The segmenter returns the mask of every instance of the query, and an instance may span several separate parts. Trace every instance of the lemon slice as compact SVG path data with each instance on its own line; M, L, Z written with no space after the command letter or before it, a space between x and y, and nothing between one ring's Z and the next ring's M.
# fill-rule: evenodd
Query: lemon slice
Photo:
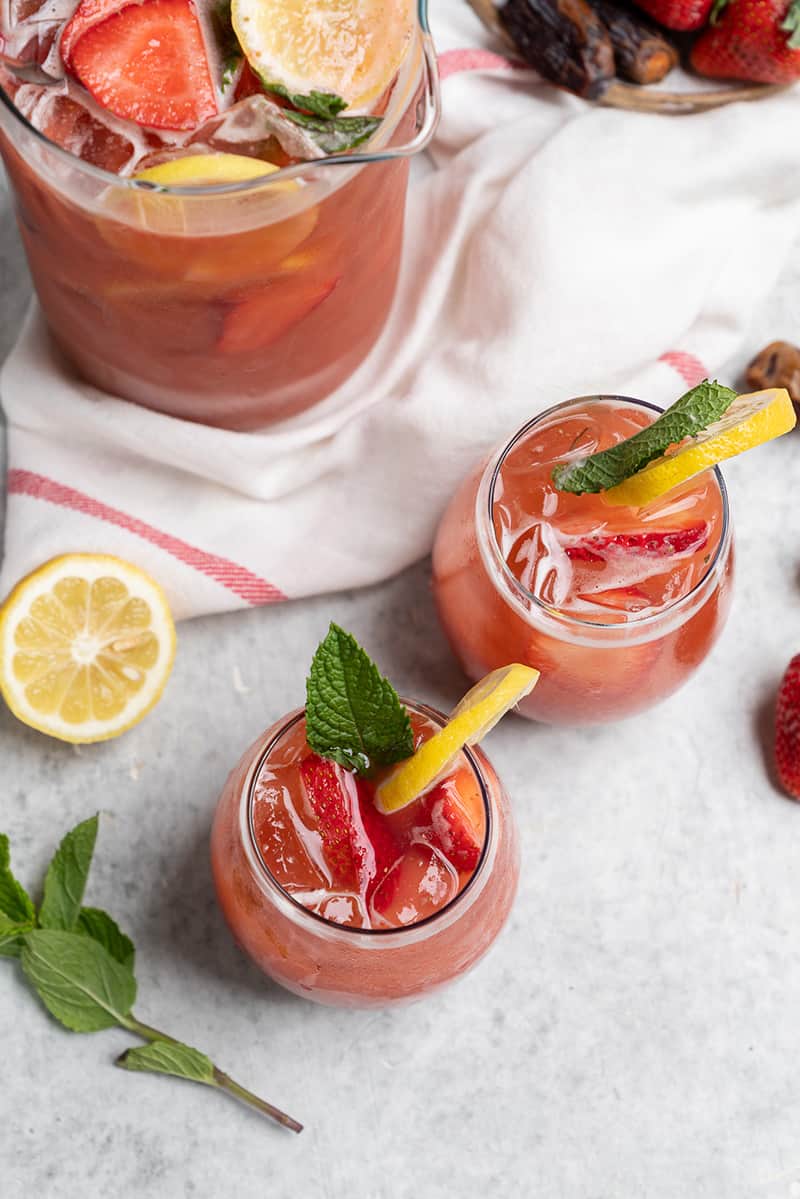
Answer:
M405 807L422 794L447 770L464 747L478 743L510 709L532 690L539 678L539 671L521 664L512 664L492 672L476 684L457 705L445 727L421 744L414 754L399 765L376 787L375 804L384 813L395 812Z
M299 102L316 92L341 98L350 113L368 111L392 83L410 46L415 23L414 0L232 0L231 14L234 31L251 66L269 84L274 84Z
M796 425L796 414L788 392L781 387L737 396L722 418L695 436L680 448L657 459L619 484L601 493L608 504L641 507L660 497L685 481L725 460L773 439L791 430Z
M241 155L223 153L213 154L185 155L145 169L135 175L135 179L165 186L193 186L235 183L262 178L278 171L278 167L266 161ZM286 190L296 190L297 184L292 181L282 181L274 186Z
M171 669L175 647L175 629L167 600L158 584L138 568L116 557L92 554L70 554L53 559L23 579L12 592L0 612L0 689L11 711L26 724L56 738L77 744L113 738L141 720L159 699Z

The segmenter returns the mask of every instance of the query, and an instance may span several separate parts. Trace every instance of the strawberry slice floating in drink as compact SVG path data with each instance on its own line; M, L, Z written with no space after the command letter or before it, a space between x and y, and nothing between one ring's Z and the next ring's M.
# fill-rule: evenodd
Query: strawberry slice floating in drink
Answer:
M429 841L440 850L452 865L459 871L473 872L481 856L482 842L479 829L468 815L458 798L459 793L453 787L451 779L438 785L421 801L423 815L430 823Z
M660 558L695 553L707 544L709 532L708 525L704 522L684 529L674 530L654 530L631 533L620 533L608 535L594 535L576 539L563 547L569 559L581 561L603 561L613 555L628 554Z
M338 277L321 281L300 277L295 280L276 279L275 283L243 297L235 302L225 318L218 348L223 354L236 354L264 350L276 342L323 304L334 291L339 281Z
M216 113L217 106L199 20L192 0L147 0L143 3L121 4L106 0L83 0L62 33L61 52L67 69L85 86L98 103L117 116L156 129L191 130Z
M300 771L308 799L316 817L326 862L331 872L333 884L341 889L362 894L367 902L388 873L402 852L386 819L377 811L363 782L331 761L312 754L301 763Z

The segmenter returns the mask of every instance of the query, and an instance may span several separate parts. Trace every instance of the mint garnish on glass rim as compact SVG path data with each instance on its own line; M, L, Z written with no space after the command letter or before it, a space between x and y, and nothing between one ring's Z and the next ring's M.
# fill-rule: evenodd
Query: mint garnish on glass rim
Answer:
M240 1085L216 1067L206 1055L139 1021L132 1010L137 995L133 943L103 910L81 906L97 834L98 817L93 816L65 835L48 869L44 887L44 899L37 913L34 903L10 871L9 838L0 834L0 956L19 957L24 975L50 1014L72 1032L94 1032L119 1025L148 1043L125 1051L114 1063L125 1069L178 1076L219 1089L297 1133L303 1126Z
M632 436L603 451L554 468L552 476L557 490L579 494L607 490L621 483L664 454L669 447L699 433L721 418L736 398L737 393L715 381L706 379L684 395L651 424Z
M392 686L353 637L332 622L328 633L315 652L307 682L306 736L311 749L316 753L362 775L370 774L377 766L393 764L412 755L414 751L413 733L408 713Z

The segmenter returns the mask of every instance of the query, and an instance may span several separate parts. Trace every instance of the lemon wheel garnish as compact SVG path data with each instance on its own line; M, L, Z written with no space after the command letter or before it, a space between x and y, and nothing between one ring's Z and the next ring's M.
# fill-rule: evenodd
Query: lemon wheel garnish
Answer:
M478 743L510 709L532 690L539 678L539 671L521 664L512 664L492 672L476 684L457 705L446 725L420 746L412 756L393 769L376 790L375 801L378 808L385 813L397 811L405 807L426 791L452 764L464 747Z
M779 388L736 396L722 418L695 436L684 446L659 458L621 483L601 493L608 504L641 507L657 499L685 481L725 460L773 439L791 430L796 425L796 414L788 392Z
M78 553L55 558L26 577L14 589L0 611L0 689L11 711L24 723L48 735L74 743L95 742L116 736L140 721L158 700L171 670L175 648L175 628L167 601L159 585L136 566L112 556Z
M145 169L135 175L135 179L167 187L177 187L230 184L263 178L278 171L278 167L271 163L247 156L223 153L211 153L185 155ZM294 190L298 185L292 181L285 181L274 186Z
M415 20L414 0L232 0L231 14L234 31L252 68L268 83L279 85L288 95L308 97L314 92L336 95L344 101L349 114L369 110L392 83L411 43Z

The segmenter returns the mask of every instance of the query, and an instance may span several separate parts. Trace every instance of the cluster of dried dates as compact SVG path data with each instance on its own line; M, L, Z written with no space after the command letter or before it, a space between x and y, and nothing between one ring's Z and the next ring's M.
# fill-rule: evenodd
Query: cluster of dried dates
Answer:
M615 76L639 84L659 82L678 62L678 51L662 32L644 16L616 0L508 0L496 10L498 21L524 58L547 79L586 99L599 99Z

